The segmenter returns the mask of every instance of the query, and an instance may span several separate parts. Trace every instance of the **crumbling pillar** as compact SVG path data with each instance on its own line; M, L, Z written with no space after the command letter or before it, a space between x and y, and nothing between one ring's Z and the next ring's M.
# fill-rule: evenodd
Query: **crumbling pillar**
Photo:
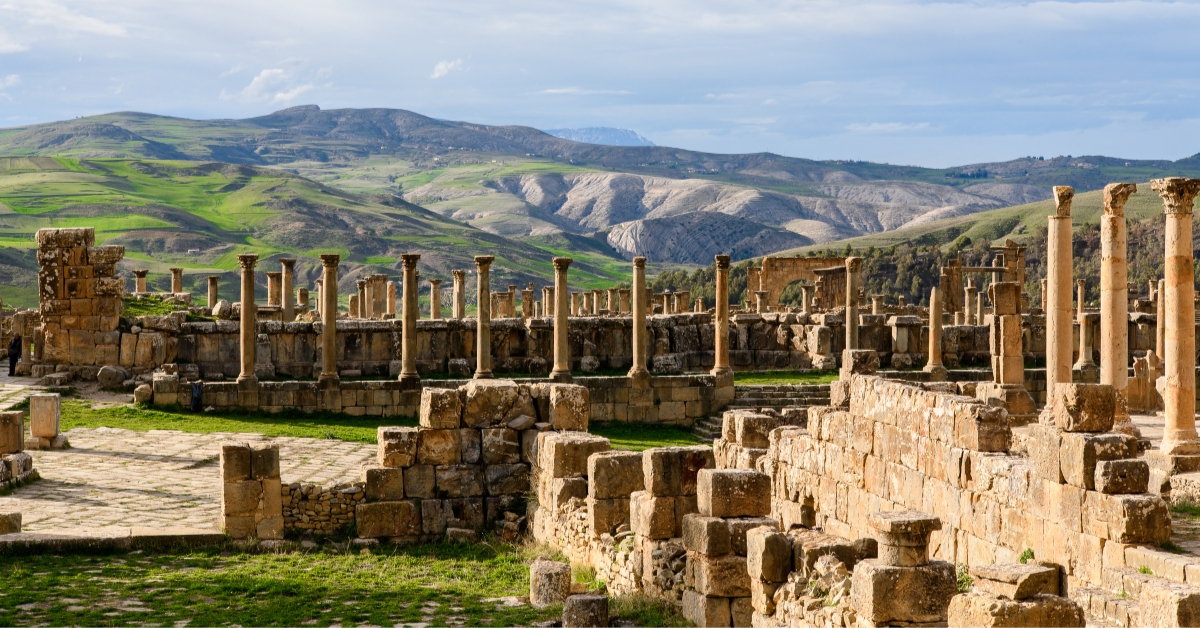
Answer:
M505 307L505 317L512 318L516 316L515 303L516 305L516 285L507 285L507 293L504 297Z
M801 293L801 309L802 313L809 313L810 309L812 286L802 284L800 287Z
M416 323L419 312L417 269L417 264L420 258L420 254L401 254L403 270L402 301L402 368L399 378L402 388L409 389L420 387L420 379L416 369Z
M277 307L281 305L281 286L282 272L266 272L268 293L267 298L267 306Z
M1072 382L1071 359L1071 307L1072 239L1071 233L1072 221L1070 212L1074 189L1068 186L1054 186L1055 215L1048 217L1046 305L1046 399L1052 399L1055 384Z
M452 313L452 317L457 320L461 320L465 315L466 306L465 295L465 270L452 270L453 287L452 298L453 296Z
M386 286L386 313L394 319L396 314L397 291L395 282L388 280Z
M981 326L985 324L984 311L984 292L980 291L976 296L976 324Z
M526 290L521 291L522 318L526 320L533 318L535 313L534 310L534 284L531 282Z
M1166 326L1163 358L1166 381L1164 400L1165 427L1160 452L1172 456L1200 454L1200 442L1195 425L1195 330L1193 228L1192 224L1194 199L1200 191L1200 180L1171 177L1152 181L1150 186L1162 197L1166 216L1165 235L1165 274L1163 296ZM1133 191L1133 184L1127 184L1125 195ZM1110 185L1106 189L1106 207L1109 194Z
M942 363L942 303L941 292L938 287L933 287L930 294L929 321L929 334L928 361L923 371L929 374L930 381L945 381L947 377L947 372Z
M291 322L295 320L295 302L294 269L295 259L287 258L281 258L280 261L282 268L282 314L284 322Z
M183 283L183 268L173 267L169 269L172 277L171 282L171 292L176 294L184 292Z
M571 375L569 361L569 336L568 321L565 312L565 302L560 302L563 313L555 317L553 342L554 364L550 377L553 381L562 382L571 382ZM560 295L569 293L568 282L568 269L573 260L565 257L555 257L553 261L555 273L555 292Z
M649 381L649 373L646 366L648 342L646 322L646 308L644 302L646 297L645 282L646 257L634 257L633 263L632 298L632 365L628 375L635 384Z
M257 337L256 328L255 281L254 269L259 255L254 254L239 254L238 259L241 269L240 337L240 372L237 382L258 382L255 373L255 352Z
M296 309L304 311L308 311L310 303L309 302L309 293L308 289L302 287L297 290Z
M476 342L477 366L474 379L491 379L493 375L491 367L491 355L490 312L491 305L490 282L490 265L494 260L494 256L475 256L474 260L476 264L478 275L477 298L477 319Z
M559 309L557 305L558 300L556 290L552 287L543 288L542 317L549 317L556 316Z
M1157 281L1156 318L1156 345L1155 354L1161 357L1165 355L1165 333L1166 327L1165 322L1167 316L1164 303L1163 294L1165 281L1161 279Z
M442 294L441 285L442 279L429 279L430 287L430 319L434 320L438 320L442 318L441 311L441 300Z
M764 291L760 290L754 292L755 296L755 310L757 314L766 314L769 291Z
M703 298L697 297L695 301L693 313L703 313L705 310Z
M977 387L977 397L985 401L994 400L999 402L1008 410L1012 424L1016 427L1034 420L1035 404L1024 384L1024 367L1022 318L1020 312L1020 284L1013 282L996 282L989 286L990 299L993 305L992 327L990 332L993 378L992 382L980 383Z
M390 282L385 274L378 274L373 276L375 283L373 311L374 318L380 319L384 319L390 304L392 308L391 314L394 316L394 305L391 305L388 300L388 290ZM416 279L419 281L419 272Z
M1129 195L1136 191L1136 185L1128 183L1118 183L1105 186L1100 230L1101 242L1101 264L1100 383L1111 385L1116 393L1115 430L1129 433L1134 429L1128 415L1126 396L1128 361L1128 321L1127 246L1126 223L1123 208Z
M859 304L858 295L861 282L862 257L849 257L845 259L846 270L845 333L845 347L846 351L859 349L858 329L859 325Z
M615 315L619 312L618 289L614 287L607 290L607 308L610 315Z
M884 295L880 294L870 295L871 305L871 313L874 315L882 314L882 310Z
M338 307L337 282L337 274L340 256L332 253L332 255L320 255L323 276L319 283L320 289L320 306L322 321L322 368L320 380L338 379L336 353L336 318Z
M590 312L592 316L597 316L599 314L602 291L598 289L594 289L590 292L592 293L591 308Z
M215 307L218 300L219 279L220 275L210 275L208 278L208 306L210 309Z
M964 324L969 325L978 325L976 309L976 293L977 289L974 283L973 279L968 279L965 290L964 307Z
M323 278L318 278L315 282L317 290L317 298L314 310L317 314L322 314L324 311L324 297Z
M583 295L577 292L571 294L571 300L570 309L573 316L582 316L583 314L582 309Z
M135 278L135 292L139 293L143 293L147 292L146 281L146 277L149 271L145 269L133 270Z
M630 313L631 303L630 305L631 291L628 289L618 289L618 314L626 314Z
M357 291L356 298L357 307L354 309L353 316L357 318L368 318L368 309L366 305L366 280L360 279L355 282Z
M712 372L714 376L729 376L733 373L729 363L729 282L730 255L715 255L716 276L714 324L714 366Z

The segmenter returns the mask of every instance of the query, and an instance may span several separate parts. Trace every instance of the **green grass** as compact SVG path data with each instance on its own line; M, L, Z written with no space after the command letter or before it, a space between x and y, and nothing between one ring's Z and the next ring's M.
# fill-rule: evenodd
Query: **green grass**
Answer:
M1172 504L1169 509L1172 515L1179 516L1191 519L1200 519L1200 505L1187 501Z
M588 432L610 439L613 449L635 451L640 451L656 447L687 446L705 443L688 428L681 426L633 423L613 423L593 423L589 425Z
M142 625L148 621L164 626L183 622L198 626L225 625L390 625L427 622L436 627L460 621L470 626L516 626L556 618L561 612L561 605L538 610L529 605L509 606L485 599L528 595L528 566L535 550L493 542L474 544L426 544L407 547L385 546L367 554L330 548L308 552L248 553L229 547L178 553L125 552L108 555L41 555L0 557L0 568L5 574L5 586L0 591L0 625ZM686 625L680 616L649 600L616 600L611 610L639 625Z
M149 295L137 299L130 297L126 297L123 302L122 315L127 317L150 316L162 316L167 315L178 309L185 309L177 305L165 302L163 298L156 295Z
M839 376L837 371L804 371L779 371L751 372L735 372L735 384L758 385L799 384L827 384L837 380Z
M62 411L62 429L67 430L77 427L105 427L127 429L137 431L160 430L176 430L193 433L234 432L263 434L269 436L284 436L331 439L375 444L378 426L416 425L416 419L409 417L356 417L326 412L306 414L298 410L288 410L278 413L243 413L231 411L196 413L185 412L175 409L151 409L127 405L97 408L85 401L64 400Z

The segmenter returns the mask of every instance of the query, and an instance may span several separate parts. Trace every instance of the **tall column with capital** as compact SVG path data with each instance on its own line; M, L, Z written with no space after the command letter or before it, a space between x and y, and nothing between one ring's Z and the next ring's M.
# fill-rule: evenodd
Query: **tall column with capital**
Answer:
M420 258L420 254L402 254L403 277L402 292L402 368L399 378L402 386L415 388L420 386L420 379L416 369L416 323L419 311L417 276L417 265Z
M218 301L219 275L210 275L208 278L208 306L210 309L215 307Z
M930 375L930 381L946 381L947 372L943 365L942 324L942 300L940 288L936 287L931 288L929 312L929 339L927 364L922 370Z
M441 279L429 279L430 287L430 318L433 320L438 320L442 318L441 311L441 297L442 299Z
M255 373L256 317L254 269L258 258L257 254L239 254L238 259L241 271L240 342L240 355L241 361L238 382L258 381Z
M176 294L184 292L183 281L183 268L173 267L169 269L172 277L171 284L171 292Z
M452 310L452 317L457 320L464 318L465 314L466 305L465 296L465 270L452 270L453 285L452 294L453 299Z
M632 305L632 365L628 375L636 382L649 377L649 373L646 366L648 341L647 336L645 300L646 296L645 283L645 272L646 258L641 256L633 258Z
M1195 328L1193 230L1193 207L1195 198L1200 191L1200 179L1171 177L1152 181L1150 186L1162 197L1166 216L1165 233L1165 274L1163 295L1166 328L1163 359L1166 379L1164 398L1165 427L1160 452L1169 455L1200 455L1200 442L1195 425Z
M716 302L714 316L714 366L712 372L714 376L730 374L732 370L729 365L729 285L730 255L715 255L716 282L715 293Z
M1133 183L1118 183L1105 186L1100 229L1101 247L1100 305L1101 311L1100 336L1100 383L1110 385L1115 389L1117 401L1114 422L1118 431L1130 431L1133 426L1129 419L1126 401L1128 358L1128 321L1127 246L1126 221L1123 210L1129 195L1137 190Z
M133 271L135 278L135 292L139 293L143 293L147 292L146 279L148 273L148 269L139 269Z
M1071 317L1072 229L1071 206L1075 190L1068 186L1055 186L1053 190L1055 203L1055 215L1048 217L1046 301L1046 392L1048 401L1053 399L1055 386L1060 383L1070 384L1072 380L1071 343L1072 322Z
M858 295L861 284L861 270L863 258L859 257L848 257L845 261L846 272L845 311L845 350L855 350L859 348L858 330L859 326L859 300Z
M295 320L295 298L294 275L294 265L297 260L290 258L281 258L280 261L282 268L282 306L283 322L291 322Z
M556 311L553 340L554 364L550 377L553 381L566 382L572 381L569 365L569 333L567 311L565 300L561 295L565 295L569 292L568 283L568 267L573 262L571 258L555 257L553 261L555 273L555 293L559 295L559 306Z
M494 260L494 256L475 256L474 260L476 264L478 275L477 298L477 328L476 332L477 350L477 366L474 379L491 379L493 375L491 367L491 349L490 316L491 299L490 286L490 265Z
M338 301L337 278L340 255L334 254L320 254L323 275L320 284L320 307L322 323L322 370L320 374L320 379L338 379L336 352L336 323L338 307Z

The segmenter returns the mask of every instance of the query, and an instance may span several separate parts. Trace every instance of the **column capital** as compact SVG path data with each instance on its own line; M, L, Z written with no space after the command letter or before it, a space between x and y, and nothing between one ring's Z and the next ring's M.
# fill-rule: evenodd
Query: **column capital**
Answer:
M323 284L323 278L317 278L315 281L315 283L319 285Z
M184 269L180 267L170 267L169 270L173 273L182 272ZM255 256L255 259L257 259L257 256Z
M730 255L715 255L715 265L718 270L725 270L729 268L731 259Z
M1103 199L1103 211L1104 215L1116 217L1124 217L1124 213L1123 209L1129 195L1136 192L1136 185L1132 183L1114 183L1105 185Z
M148 269L138 269L132 271L135 277L140 278L145 278L149 272Z
M464 270L451 270L452 276L456 281L462 281L465 277L466 271Z
M1076 279L1076 283L1079 288L1082 288L1086 286L1086 280L1082 279L1078 279L1077 281Z
M566 271L571 263L573 262L573 258L559 257L554 257L552 261L556 271Z
M254 268L259 256L256 254L238 254L238 259L239 263L243 270L251 270Z
M277 261L279 261L283 267L287 270L292 270L296 261L298 261L294 258L281 258Z
M337 268L340 262L340 254L322 254L320 257L323 267L328 268Z
M220 275L209 275L208 278L209 281L215 281L220 279Z
M1165 214L1192 214L1195 197L1200 191L1200 179L1189 179L1181 177L1169 177L1151 181L1151 188L1158 193L1163 200ZM1106 201L1108 188L1106 186Z
M431 279L429 280L428 280L431 285L435 287L439 287L443 280L441 279Z
M491 263L494 261L495 257L493 256L475 256L474 261L478 269L483 270L488 269Z
M264 273L268 278L281 277L282 277L282 272L280 271L268 271Z
M355 281L355 282L358 287L364 287L367 281L363 279L359 279Z
M635 268L645 268L646 264L646 258L642 256L637 257L633 258L632 263Z
M415 269L420 258L420 254L402 254L401 256L402 264L405 270Z
M1071 207L1074 195L1074 188L1070 186L1054 186L1053 191L1055 206L1055 217L1071 217Z
M863 258L859 257L846 257L845 262L846 268L848 272L860 272L863 261Z

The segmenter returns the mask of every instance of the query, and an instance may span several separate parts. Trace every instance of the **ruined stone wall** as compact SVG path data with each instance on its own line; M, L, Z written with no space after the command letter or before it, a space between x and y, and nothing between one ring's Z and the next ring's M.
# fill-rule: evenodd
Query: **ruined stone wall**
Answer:
M1103 571L1125 566L1125 549L1135 544L1159 544L1170 535L1170 518L1161 497L1144 493L1112 494L1049 479L1035 471L1035 459L1010 451L1013 434L1004 411L961 396L929 391L912 384L856 375L851 385L849 409L810 408L807 428L785 427L772 431L768 453L757 465L773 479L773 513L785 528L813 520L828 533L853 540L870 536L867 516L873 512L910 509L934 514L945 526L930 539L933 557L972 566L1015 561L1025 549L1032 549L1038 558L1061 564L1071 579L1099 586ZM1083 451L1063 454L1062 465L1087 465L1087 456Z
M41 229L36 234L38 262L40 266L38 281L41 324L35 332L35 359L45 364L96 365L114 364L118 361L120 334L118 330L124 292L124 280L116 276L116 264L123 258L124 246L94 246L94 231L90 228L74 229Z

